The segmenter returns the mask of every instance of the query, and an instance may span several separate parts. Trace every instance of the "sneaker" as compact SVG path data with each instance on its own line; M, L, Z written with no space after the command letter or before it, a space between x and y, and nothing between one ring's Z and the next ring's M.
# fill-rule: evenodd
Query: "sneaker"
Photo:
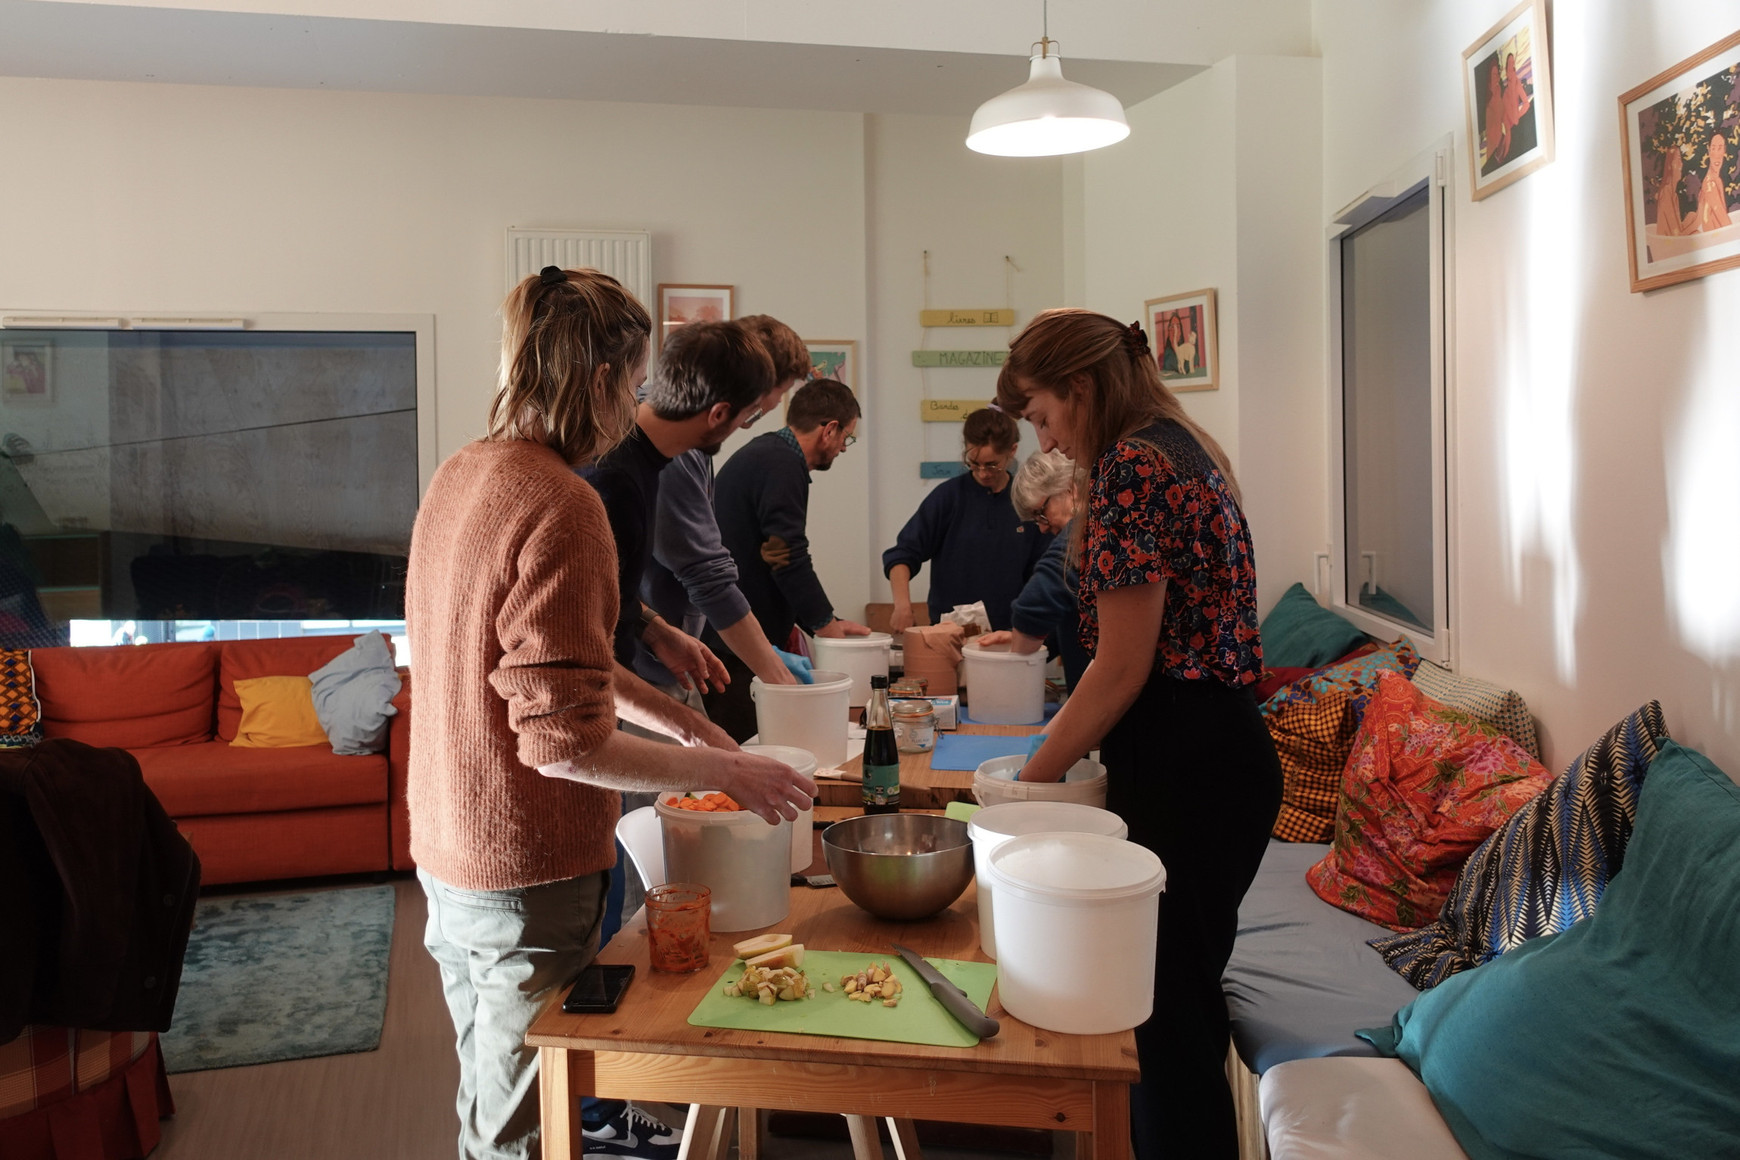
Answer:
M583 1123L584 1153L632 1157L642 1160L676 1160L683 1138L682 1130L672 1128L628 1102L612 1117L596 1124Z

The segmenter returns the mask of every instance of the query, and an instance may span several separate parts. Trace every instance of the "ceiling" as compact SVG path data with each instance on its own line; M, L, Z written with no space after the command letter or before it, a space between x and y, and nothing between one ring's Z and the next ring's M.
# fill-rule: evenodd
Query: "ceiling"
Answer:
M839 45L392 20L30 0L0 0L0 76L418 93L968 116L985 99L1026 79L1024 55ZM1128 107L1202 70L1200 65L1064 57L1067 77L1112 92Z

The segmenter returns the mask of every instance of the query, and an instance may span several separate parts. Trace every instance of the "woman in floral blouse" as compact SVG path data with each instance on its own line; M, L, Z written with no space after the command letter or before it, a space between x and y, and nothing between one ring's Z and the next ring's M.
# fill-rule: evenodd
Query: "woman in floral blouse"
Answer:
M1234 1111L1223 1068L1230 1033L1220 977L1232 950L1239 903L1258 869L1281 799L1281 770L1251 690L1262 672L1252 547L1227 455L1162 383L1143 328L1080 309L1044 311L1015 339L999 380L998 404L1033 423L1044 450L1059 449L1087 469L1081 487L1088 507L1076 530L1083 640L1093 662L1020 775L1023 781L1055 781L1083 754L1098 747L1108 775L1108 806L1127 823L1130 838L1159 854L1168 882L1161 898L1154 1014L1136 1033L1143 1079L1132 1093L1132 1134L1138 1156L1237 1157Z

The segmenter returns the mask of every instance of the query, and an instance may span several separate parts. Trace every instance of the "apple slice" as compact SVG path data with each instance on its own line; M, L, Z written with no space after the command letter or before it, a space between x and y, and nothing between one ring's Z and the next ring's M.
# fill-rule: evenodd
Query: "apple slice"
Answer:
M793 942L793 935L780 933L769 933L756 936L734 944L733 949L737 957L746 960L789 945Z
M759 968L775 969L787 967L794 968L801 967L804 956L804 945L793 943L746 960L746 968Z

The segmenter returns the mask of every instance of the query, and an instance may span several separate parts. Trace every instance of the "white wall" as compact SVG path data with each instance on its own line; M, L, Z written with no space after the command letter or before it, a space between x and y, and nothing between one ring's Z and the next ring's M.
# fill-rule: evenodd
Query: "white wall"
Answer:
M1662 701L1672 733L1740 777L1740 459L1740 409L1732 352L1733 320L1740 316L1740 273L1728 272L1642 295L1628 293L1616 96L1734 31L1734 6L1697 0L1598 0L1555 7L1552 46L1558 147L1554 163L1477 204L1468 197L1460 52L1509 10L1509 0L1446 0L1401 6L1377 0L1319 0L1317 15L1323 58L1323 204L1332 212L1448 132L1455 133L1453 416L1455 555L1451 580L1462 670L1518 688L1540 720L1550 766L1561 766L1624 714L1650 698Z
M0 79L13 149L34 160L0 185L0 302L6 309L129 313L382 312L436 315L437 429L442 457L482 431L497 362L505 228L510 225L650 228L654 235L654 281L735 284L739 313L773 313L812 338L865 337L864 118L854 114ZM848 454L816 488L816 503L829 511L811 523L824 581L842 610L862 609L870 576L864 517L869 457Z
M873 116L866 119L868 195L868 284L871 337L867 449L872 467L869 521L874 600L890 600L890 588L881 574L880 557L935 482L919 480L920 460L955 461L961 457L961 423L921 423L918 404L922 398L991 400L995 395L996 368L915 368L910 353L918 348L1000 350L1040 310L1061 304L1063 295L1062 172L1059 160L985 157L964 148L964 122L954 117ZM920 328L918 312L926 306L923 254L930 253L929 307L1015 307L1015 327ZM1020 453L1024 457L1038 450L1035 433L1023 422ZM928 593L929 570L924 568L911 586L915 603Z
M1318 61L1312 58L1236 56L1128 110L1133 134L1123 143L1084 157L1069 200L1080 205L1080 228L1069 235L1071 300L1123 319L1141 318L1144 300L1206 288L1216 289L1221 377L1218 390L1180 394L1187 410L1227 449L1239 477L1257 554L1260 604L1266 609L1295 580L1309 580L1315 553L1324 548L1326 427L1322 394L1322 264L1317 183L1320 138Z

